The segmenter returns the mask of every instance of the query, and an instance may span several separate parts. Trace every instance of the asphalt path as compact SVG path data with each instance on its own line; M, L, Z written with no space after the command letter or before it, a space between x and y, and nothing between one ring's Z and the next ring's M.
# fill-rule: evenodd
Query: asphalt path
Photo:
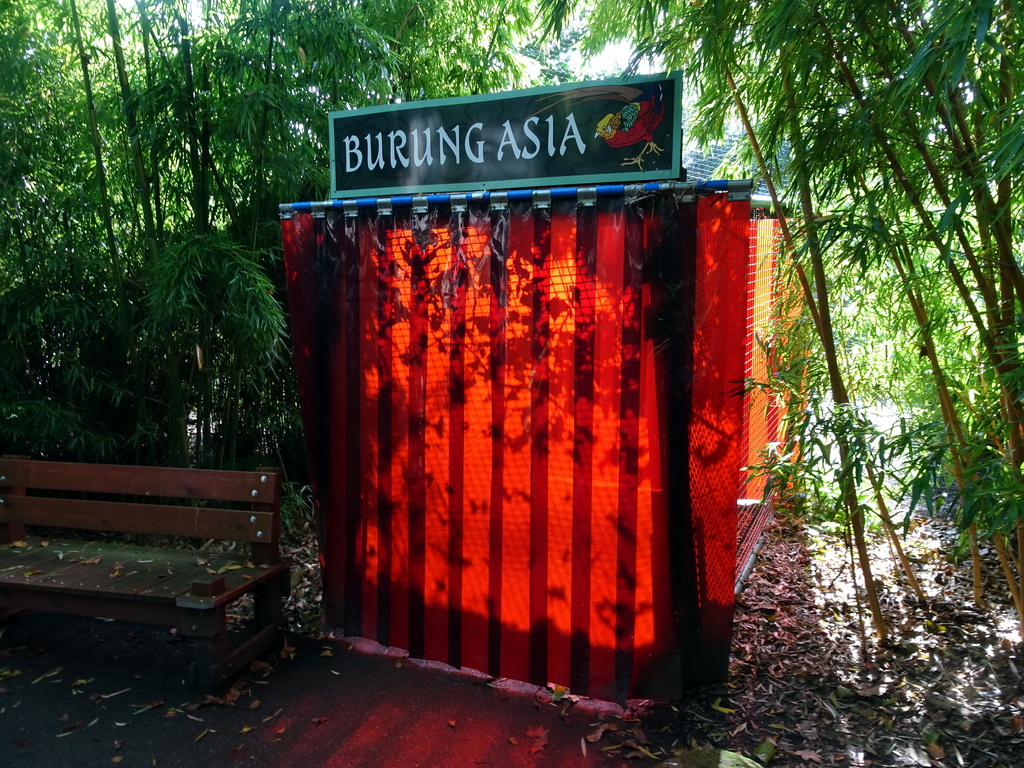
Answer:
M412 661L366 643L295 635L212 695L195 695L181 685L190 655L188 643L162 628L70 616L23 613L0 625L0 768L75 768L119 766L281 766L365 768L413 767L452 768L543 766L621 766L637 764L586 740L603 723L619 723L625 712L612 703L554 700L550 691Z

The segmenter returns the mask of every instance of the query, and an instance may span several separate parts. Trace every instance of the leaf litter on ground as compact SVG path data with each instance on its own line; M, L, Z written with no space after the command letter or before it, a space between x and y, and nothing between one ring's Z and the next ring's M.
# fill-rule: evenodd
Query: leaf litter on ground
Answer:
M987 564L988 607L980 610L972 601L970 563L950 562L957 534L948 520L914 516L904 543L928 592L929 603L919 606L881 540L873 543L872 562L893 636L887 646L861 648L861 628L844 542L783 517L770 524L758 562L737 600L729 683L694 691L678 702L649 705L641 717L657 751L667 755L702 744L750 756L774 750L769 763L775 768L815 768L822 766L969 768L1020 768L1024 751L1024 649L994 561Z

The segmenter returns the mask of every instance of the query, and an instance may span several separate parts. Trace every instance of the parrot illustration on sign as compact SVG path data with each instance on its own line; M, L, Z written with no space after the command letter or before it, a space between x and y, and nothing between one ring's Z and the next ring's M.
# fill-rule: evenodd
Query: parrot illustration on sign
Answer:
M546 103L545 110L566 102L579 103L600 101L615 102L621 106L615 111L607 113L595 126L595 138L599 138L615 149L644 144L636 155L622 160L621 166L635 165L642 173L645 161L652 155L659 154L665 150L655 142L655 134L664 121L666 107L663 89L660 84L652 84L644 88L621 84L610 84L585 87L562 92Z
M596 127L596 136L601 138L612 147L627 147L642 143L645 144L636 156L622 161L621 166L636 165L642 172L644 155L650 152L659 154L664 150L654 142L654 132L661 124L664 118L665 108L661 85L647 91L641 92L639 96L627 102L618 112L606 114ZM625 93L622 98L629 98Z

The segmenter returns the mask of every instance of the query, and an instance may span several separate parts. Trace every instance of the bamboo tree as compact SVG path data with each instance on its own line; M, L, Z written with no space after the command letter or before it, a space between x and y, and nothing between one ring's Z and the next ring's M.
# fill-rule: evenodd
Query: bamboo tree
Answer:
M89 67L90 57L84 46L76 1L70 0L71 19L82 72L84 92L86 96L90 135L95 157L95 169L99 195L100 213L106 233L107 248L110 255L111 273L118 288L119 302L122 307L127 308L126 295L124 289L124 272L122 267L115 235L108 190L106 169L103 158L103 152L96 114L96 107Z
M680 68L698 95L690 132L707 143L721 140L732 106L748 137L749 152L779 211L799 209L802 226L793 233L783 215L780 226L790 252L811 259L813 279L796 267L800 288L823 349L824 384L838 403L845 393L834 384L841 376L863 388L867 403L887 375L867 368L866 355L846 343L847 360L835 358L836 340L858 323L843 317L839 329L821 297L831 291L871 312L895 312L894 307L870 307L870 286L892 278L902 287L895 296L917 333L888 341L920 364L906 368L903 390L935 393L929 402L912 402L895 386L886 388L916 421L911 409L937 414L945 433L945 463L962 495L959 523L973 553L975 601L983 601L979 538L991 536L998 548L1009 592L1020 595L1024 584L1024 513L1013 504L1024 483L1024 413L1019 345L1024 326L1024 285L1018 256L1020 192L1014 182L1024 168L1024 120L1016 87L1021 7L1009 0L980 4L930 0L915 4L786 0L763 5L733 1L693 4L679 0L595 0L589 11L588 50L598 50L611 38L631 36L638 57L658 56L670 68ZM842 465L865 467L884 527L888 512L875 475L884 461L866 442L851 442L834 431ZM549 17L555 29L576 5L570 0L548 0ZM842 485L840 495L849 511L857 489ZM780 166L791 179L788 189L778 188ZM974 409L972 392L987 401ZM971 327L959 327L957 317L968 317ZM966 338L974 351L958 348Z

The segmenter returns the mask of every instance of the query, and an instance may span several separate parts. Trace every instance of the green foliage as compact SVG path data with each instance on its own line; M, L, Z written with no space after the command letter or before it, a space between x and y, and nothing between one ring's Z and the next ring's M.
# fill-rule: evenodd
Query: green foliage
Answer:
M57 458L224 466L284 463L295 478L304 474L298 412L286 324L277 205L294 200L322 199L328 195L327 114L332 110L520 86L524 61L515 46L533 24L529 6L443 0L325 0L307 4L281 0L110 3L105 0L46 0L33 4L0 0L0 133L0 198L9 223L0 231L0 450Z
M825 508L838 510L839 478L851 477L862 500L873 495L864 473L868 467L910 500L931 503L925 488L944 476L958 483L964 528L975 522L983 533L1010 532L1024 520L1024 421L1020 345L1024 329L1024 281L1020 268L1024 122L1019 80L1022 9L1017 2L932 0L912 5L794 0L766 3L663 0L597 0L585 7L563 0L544 3L550 25L557 29L574 11L588 14L590 32L583 45L593 51L616 39L632 40L637 57L656 55L667 69L680 68L696 100L689 114L688 134L710 145L735 129L742 105L763 157L747 141L736 160L741 168L757 163L776 185L793 233L792 263L809 268L820 248L825 278L808 300L831 309L834 357L851 403L835 402L835 377L825 364L833 354L805 332L809 319L791 314L777 333L800 376L784 375L764 385L788 392L798 415L792 423L802 451L795 481L820 494ZM866 427L880 407L897 416L881 431Z

